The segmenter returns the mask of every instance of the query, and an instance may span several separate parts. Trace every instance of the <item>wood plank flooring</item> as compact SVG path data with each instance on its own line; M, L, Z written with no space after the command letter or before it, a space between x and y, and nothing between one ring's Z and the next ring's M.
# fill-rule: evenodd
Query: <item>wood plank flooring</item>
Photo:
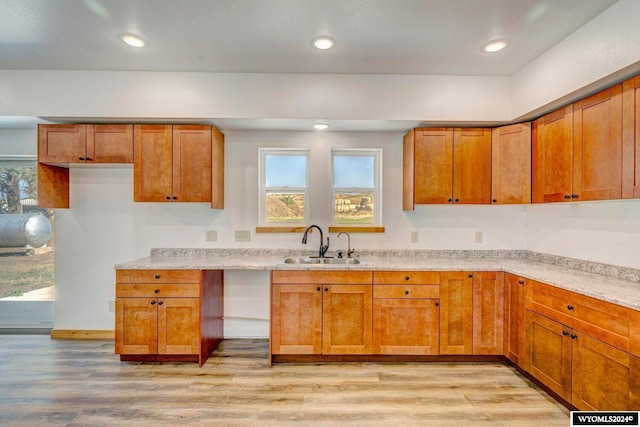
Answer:
M328 365L277 365L270 368L267 361L268 344L267 340L225 340L203 367L188 363L157 364L153 363L121 362L113 352L113 341L52 340L43 335L0 335L0 426L94 426L98 425L157 426L211 425L222 426L420 426L569 426L569 414L567 410L506 364L385 364L363 363Z

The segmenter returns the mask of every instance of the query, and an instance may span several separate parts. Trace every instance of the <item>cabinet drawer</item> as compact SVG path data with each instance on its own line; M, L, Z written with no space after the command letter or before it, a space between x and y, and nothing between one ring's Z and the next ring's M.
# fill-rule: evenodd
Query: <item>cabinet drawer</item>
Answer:
M314 284L372 284L372 271L301 271L279 270L272 272L272 283L295 284L311 283Z
M375 271L373 280L374 284L394 285L405 284L411 284L436 285L440 283L439 272L400 271Z
M200 270L116 270L116 282L119 283L200 283L201 272Z
M528 308L532 310L580 331L587 333L593 337L626 351L630 351L629 345L631 333L631 310L621 306L537 282L531 280L527 301Z
M439 298L439 285L383 285L379 286L374 286L373 291L373 295L374 299L404 299L435 298L435 299Z
M196 298L200 296L199 284L161 284L141 283L137 284L125 283L116 283L116 297L120 298L125 297L192 297Z

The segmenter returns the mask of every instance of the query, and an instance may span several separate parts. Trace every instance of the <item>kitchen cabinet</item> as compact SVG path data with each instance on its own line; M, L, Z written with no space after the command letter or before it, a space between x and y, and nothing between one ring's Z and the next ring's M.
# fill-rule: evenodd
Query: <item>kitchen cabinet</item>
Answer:
M622 198L622 85L618 84L566 107L544 116L534 122L533 141L532 149L533 155L532 177L533 181L533 202L538 203L545 202L605 200Z
M491 204L531 204L531 123L527 122L492 129L491 148L492 159L491 164L492 169L491 178Z
M403 139L403 210L413 210L416 204L490 204L491 180L491 130L483 128L424 128L411 130Z
M524 362L524 354L525 302L527 283L528 279L508 273L504 273L504 340L503 347L505 356L518 366L522 366Z
M38 132L38 162L49 163L133 163L133 125L127 124L68 124L62 125L53 124L49 125L39 125Z
M500 272L475 272L473 275L473 355L503 355L504 304L504 273Z
M373 354L382 354L438 355L439 351L439 272L393 271L375 271L373 278Z
M212 194L212 134L211 126L179 125L134 125L134 147L135 151L134 172L134 202L160 202L167 201L190 202L210 202Z
M48 124L38 126L38 199L39 207L50 208L69 208L69 165L81 163L133 163L133 126L124 124Z
M640 198L640 76L636 76L623 82L623 146L622 179L622 198Z
M368 271L272 271L271 306L272 313L271 332L271 354L319 354L320 347L324 355L372 354L372 273ZM319 346L319 335L323 345Z
M222 271L176 270L116 270L116 310L115 353L120 354L121 360L140 360L169 361L173 360L198 361L201 366L221 341L223 336L223 309L222 290L223 284Z
M634 410L640 407L640 359L583 333L527 309L526 319L525 369L555 393L581 410L607 410L611 411Z
M440 277L440 355L453 354L465 354L469 355L473 353L473 274L469 272L441 272Z

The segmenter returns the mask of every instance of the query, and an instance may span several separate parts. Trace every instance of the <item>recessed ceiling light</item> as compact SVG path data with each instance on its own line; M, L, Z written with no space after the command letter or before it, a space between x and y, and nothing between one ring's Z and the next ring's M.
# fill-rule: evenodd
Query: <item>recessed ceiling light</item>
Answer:
M124 43L132 47L140 48L148 46L147 42L139 36L129 33L123 33L118 35L118 38Z
M329 128L329 124L325 123L315 123L313 126L314 129L319 130L325 130Z
M493 40L484 45L482 48L483 51L488 53L492 53L497 52L504 49L505 48L509 45L509 41L505 39L500 39L498 40Z
M319 36L313 40L313 44L317 49L322 50L326 50L331 48L335 46L335 42L332 38L325 36Z

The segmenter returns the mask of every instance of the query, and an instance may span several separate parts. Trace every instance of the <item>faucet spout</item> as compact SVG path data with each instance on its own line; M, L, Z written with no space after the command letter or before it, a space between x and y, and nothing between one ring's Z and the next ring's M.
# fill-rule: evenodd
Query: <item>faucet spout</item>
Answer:
M326 245L323 245L323 241L324 241L322 229L319 226L315 225L311 225L305 230L302 239L302 243L307 245L307 241L308 233L312 228L317 228L320 234L320 238L319 257L323 258L328 250L329 246L329 237L327 237L327 241Z
M347 232L340 232L338 235L338 239L342 234L346 234L348 239L348 245L347 258L351 258L351 257L354 252L355 251L351 249L350 242L350 234Z

